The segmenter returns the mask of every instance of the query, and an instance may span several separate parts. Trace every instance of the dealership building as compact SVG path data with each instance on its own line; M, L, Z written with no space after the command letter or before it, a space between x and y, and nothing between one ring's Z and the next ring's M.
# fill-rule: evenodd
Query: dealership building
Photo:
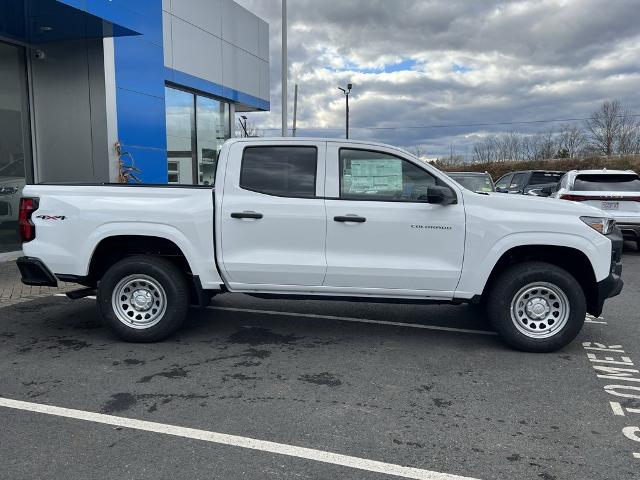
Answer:
M20 191L25 182L115 182L125 180L153 183L208 184L212 182L219 150L223 142L234 134L235 112L269 111L269 27L266 22L231 0L3 0L0 4L0 252L19 249L16 234L17 207Z

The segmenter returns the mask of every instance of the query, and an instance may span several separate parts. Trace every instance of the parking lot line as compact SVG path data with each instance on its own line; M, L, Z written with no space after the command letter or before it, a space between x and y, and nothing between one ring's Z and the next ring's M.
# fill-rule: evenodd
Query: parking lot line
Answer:
M418 480L477 480L470 477L466 477L388 463L309 448L202 430L97 413L48 405L22 401L0 397L0 407L32 412L145 431L158 433L248 449L272 453L367 471Z
M497 335L497 332L484 330L468 329L420 324L376 320L353 317L334 316L319 314L302 313L278 311L239 308L231 307L224 307L210 306L206 309L236 312L252 313L259 314L288 316L341 321L402 327L433 330L484 335Z
M420 324L397 322L350 317L336 316L316 314L267 310L227 307L208 306L206 309L245 313L299 317L361 323L382 325L411 328L461 333L465 333L483 335L497 335L497 332L484 330L468 329ZM66 294L54 294L58 297L66 297ZM85 298L96 300L96 296L90 296Z

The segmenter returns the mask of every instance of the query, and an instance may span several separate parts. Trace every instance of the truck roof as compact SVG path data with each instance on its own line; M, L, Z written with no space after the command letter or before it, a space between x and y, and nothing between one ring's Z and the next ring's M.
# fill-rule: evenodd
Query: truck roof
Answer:
M597 175L604 175L608 174L617 175L637 175L635 171L629 170L611 170L604 168L606 169L597 169L577 170L571 171L577 175L592 175L590 174Z
M290 142L303 141L339 143L347 145L358 145L377 146L397 150L415 157L415 155L405 149L392 145L379 142L373 142L366 140L345 139L324 137L239 137L228 139L225 143L231 144L245 142L253 142L258 143L267 141L270 142Z

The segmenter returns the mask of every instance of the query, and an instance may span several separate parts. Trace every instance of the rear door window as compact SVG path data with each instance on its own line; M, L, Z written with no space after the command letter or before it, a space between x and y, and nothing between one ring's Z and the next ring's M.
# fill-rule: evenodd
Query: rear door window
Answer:
M511 190L521 190L523 189L527 179L527 173L518 173L514 175L514 176L509 187L507 187Z
M240 177L240 187L247 190L274 196L302 198L312 198L316 196L317 148L304 146L258 146L244 148Z
M637 175L631 174L585 174L576 176L574 184L574 190L581 191L608 191L631 192L640 192L640 179Z

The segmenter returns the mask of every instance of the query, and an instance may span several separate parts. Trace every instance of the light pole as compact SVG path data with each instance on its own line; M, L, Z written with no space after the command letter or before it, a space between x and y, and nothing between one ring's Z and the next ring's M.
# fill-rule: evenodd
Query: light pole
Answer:
M288 135L287 126L287 115L288 101L287 83L288 79L287 30L287 0L282 0L282 33L282 45L281 52L282 58L281 79L282 101L281 105L282 113L282 118L281 133L282 137L286 137Z
M345 123L346 133L346 139L349 139L349 95L353 86L352 83L348 83L346 88L338 87L345 95L346 103L346 113L345 111L346 119Z

